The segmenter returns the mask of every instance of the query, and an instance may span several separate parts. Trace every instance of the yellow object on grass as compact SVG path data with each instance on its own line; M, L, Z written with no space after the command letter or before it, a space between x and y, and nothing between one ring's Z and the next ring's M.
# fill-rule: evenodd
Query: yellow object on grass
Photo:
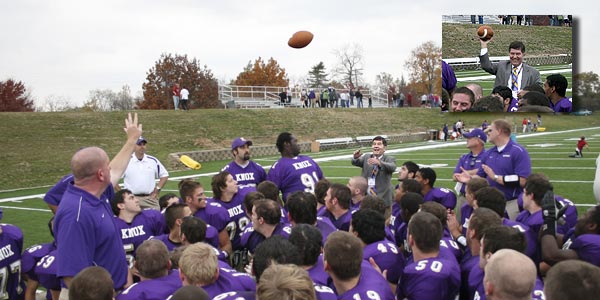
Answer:
M190 157L186 155L183 155L180 157L180 161L186 166L190 168L195 170L199 170L201 168L201 164Z

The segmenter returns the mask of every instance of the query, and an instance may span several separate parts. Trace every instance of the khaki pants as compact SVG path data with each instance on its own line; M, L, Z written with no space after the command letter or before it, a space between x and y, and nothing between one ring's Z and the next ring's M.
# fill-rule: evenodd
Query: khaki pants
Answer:
M135 196L139 201L140 205L142 209L152 208L153 209L158 210L160 209L158 201L158 199L154 198L153 198L150 196Z
M519 213L518 203L517 199L513 199L511 200L507 200L506 203L506 211L508 215L510 220L515 220Z

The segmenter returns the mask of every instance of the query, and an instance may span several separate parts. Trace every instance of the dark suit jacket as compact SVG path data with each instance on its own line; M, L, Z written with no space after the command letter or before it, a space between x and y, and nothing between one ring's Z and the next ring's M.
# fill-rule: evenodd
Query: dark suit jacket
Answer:
M388 206L391 206L393 198L393 187L391 181L392 175L396 168L396 162L395 157L384 155L380 156L381 167L378 172L375 179L375 184L377 196L382 198ZM357 159L352 159L352 165L357 166L362 168L362 176L368 180L371 176L374 168L374 166L368 164L368 159L372 156L369 154L365 154Z
M496 76L494 87L499 86L506 86L511 76L512 70L512 66L509 60L503 61L496 64L492 64L489 58L488 52L484 56L479 56L482 69L491 74ZM543 84L541 80L539 71L532 67L524 63L521 73L522 77L520 89L537 83L540 87Z

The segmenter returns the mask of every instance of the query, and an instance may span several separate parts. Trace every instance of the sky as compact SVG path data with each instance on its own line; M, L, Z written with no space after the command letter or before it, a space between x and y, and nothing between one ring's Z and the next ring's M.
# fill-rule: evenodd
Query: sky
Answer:
M403 75L409 77L405 64L412 50L429 40L441 47L441 16L445 14L506 14L507 12L489 6L478 8L484 1L460 1L429 0L413 1L383 0L358 1L354 0L315 0L293 1L256 0L252 1L234 0L209 1L205 0L175 0L167 1L145 0L104 0L100 1L72 0L21 0L0 2L0 81L11 78L24 82L39 107L49 98L63 98L76 105L83 104L92 90L103 89L120 90L123 85L129 85L134 96L140 93L148 71L160 57L161 53L184 54L196 58L210 69L218 80L228 82L236 77L250 61L254 62L259 56L266 60L272 57L285 69L292 83L306 76L311 67L322 61L330 72L337 62L333 51L355 43L362 47L364 59L364 77L367 82L374 84L376 75L385 72L398 78ZM579 20L578 61L574 72L592 71L600 74L600 61L595 54L600 47L599 38L584 36L595 32L595 22L600 16L600 4L578 5L574 8L566 1L547 0L543 1L521 1L517 13L513 7L508 12L518 14L572 14ZM309 30L315 35L310 45L303 49L292 49L286 43L293 33L300 30Z

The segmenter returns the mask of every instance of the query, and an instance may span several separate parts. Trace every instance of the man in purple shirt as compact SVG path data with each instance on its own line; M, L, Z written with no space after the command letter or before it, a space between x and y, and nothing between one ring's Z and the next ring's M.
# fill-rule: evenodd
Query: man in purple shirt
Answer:
M325 199L325 203L326 209L321 216L329 219L334 226L339 230L348 231L350 224L352 214L350 210L351 195L350 189L345 185L337 183L333 183L327 192Z
M203 243L196 243L188 246L183 252L179 261L180 275L179 275L184 286L191 285L201 286L208 294L211 298L224 292L229 291L255 291L256 285L253 279L250 275L244 273L240 273L230 269L219 268L218 259L213 249L210 245Z
M404 195L409 192L417 193L420 195L422 188L421 184L414 179L410 178L407 178L402 180L396 189L396 192L394 202L392 205L391 216L390 215L389 227L392 231L392 233L396 233L398 229L404 221L402 214L402 205L401 200Z
M107 154L102 149L95 147L84 148L75 153L71 160L71 169L75 181L67 187L57 211L54 226L58 248L58 259L57 275L62 278L67 289L74 276L88 266L97 265L103 267L110 273L114 283L114 288L118 290L126 286L127 280L128 268L122 241L114 222L113 213L109 203L114 194L114 189L126 168L135 147L135 143L142 133L141 127L138 123L137 114L132 117L130 113L125 123L125 130L127 134L127 141L117 155L110 161ZM62 290L61 294L67 294L68 290Z
M530 258L519 252L511 249L502 249L493 254L485 266L485 274L484 278L485 294L489 299L502 299L527 300L531 299L536 279L536 269L534 264Z
M292 228L292 231L289 237L289 241L299 250L301 260L298 264L306 270L308 271L309 275L315 284L327 285L330 277L324 270L321 252L323 245L321 232L313 226L306 224L298 224Z
M415 178L422 186L421 194L424 196L424 201L434 201L439 203L451 210L454 210L457 201L456 196L452 191L446 188L434 188L434 184L437 177L435 172L433 169L426 167L420 168L415 177Z
M169 258L169 252L164 243L158 240L148 240L141 244L136 252L135 266L140 276L140 281L130 286L117 295L116 300L138 299L141 300L161 300L165 299L183 285L179 277L179 271L175 270L171 270L171 262Z
M323 245L329 234L337 230L337 229L328 218L317 217L317 209L316 198L312 193L298 191L290 194L286 203L287 214L292 228L300 224L308 224L316 227L320 232L322 236L322 243Z
M25 284L21 279L21 253L23 249L23 232L16 226L8 224L0 224L0 251L2 254L2 259L0 259L0 274L5 275L2 279L3 286L1 288L0 295L4 293L5 299L24 299Z
M342 231L338 231L331 234L328 238L323 251L323 261L326 272L331 276L332 282L330 286L335 289L339 299L370 299L393 300L394 296L386 280L367 263L364 263L363 256L363 246L361 240L349 232Z
M523 203L524 211L517 216L516 221L521 223L529 227L534 236L539 236L539 233L544 223L541 204L543 198L545 194L553 189L552 185L547 177L540 173L529 175L523 193ZM531 257L536 264L536 268L541 261L541 252L538 250L535 256ZM537 238L536 241L537 249L540 249L538 239Z
M439 254L440 240L443 232L442 225L437 217L427 212L418 212L413 216L409 222L408 237L408 242L412 252L414 261L406 266L398 284L396 295L397 299L453 299L458 295L460 283L460 270L458 265L455 260L442 258Z
M488 140L495 145L495 146L485 152L482 158L482 165L476 176L487 178L491 186L496 187L503 192L507 201L507 212L510 219L514 220L518 213L517 197L521 193L527 178L531 173L531 161L527 149L511 140L511 124L502 118L494 121L488 130ZM472 176L465 171L457 178L461 182L466 183Z
M115 216L115 224L121 237L130 267L133 266L133 261L137 247L144 241L153 236L157 236L162 234L166 231L166 227L163 215L158 210L150 209L142 210L140 206L140 199L127 189L123 189L116 193L111 202L112 209Z
M550 100L550 107L556 112L562 112L570 113L572 110L572 104L569 98L565 96L568 85L568 81L563 75L559 74L553 74L548 76L547 76L543 86L546 95Z
M485 150L485 144L487 141L487 136L483 130L478 128L477 128L465 133L462 135L467 138L466 145L470 152L460 157L458 162L454 170L453 179L458 182L455 188L459 195L457 200L460 207L466 201L465 196L465 188L466 184L464 184L458 180L459 175L465 170L471 175L475 175L481 166L482 155Z
M412 216L420 209L420 205L424 203L423 197L420 193L414 192L407 192L402 196L400 204L401 208L401 220L402 220L394 230L394 235L396 244L405 255L408 256L410 249L407 242L407 235L408 223Z
M437 217L440 221L442 225L443 229L442 237L440 240L440 250L439 257L450 259L455 259L457 263L461 261L463 254L462 249L456 241L455 241L448 228L448 212L447 208L436 202L430 201L422 204L420 210L421 211L430 213Z
M353 213L358 210L360 206L361 202L367 194L368 184L367 180L361 176L354 176L349 179L347 186L351 191L351 203L350 208Z
M256 189L253 187L248 187L242 190L238 183L228 171L222 171L213 176L211 184L213 193L213 201L217 202L226 209L228 213L229 221L225 227L234 250L241 250L240 239L240 235L242 231L250 221L244 210L244 198L247 193Z
M255 187L262 181L266 180L267 175L263 167L259 164L251 160L250 159L250 146L252 146L253 142L242 137L238 137L232 141L231 150L234 159L220 171L228 171L234 178L234 179L238 184L240 189L243 189L247 187Z
M323 178L323 174L317 163L310 157L300 155L300 147L296 138L291 133L283 132L278 136L276 144L278 150L281 154L281 158L277 162L273 164L267 176L267 180L274 182L282 193L284 204L290 192L299 191L304 191L313 193L317 182Z
M241 245L253 253L259 244L269 237L276 235L280 235L287 238L291 232L291 228L280 222L281 216L281 211L277 202L267 199L260 199L253 202L251 219L252 223L252 230L245 230L242 234L241 241Z
M169 251L171 251L176 248L182 245L181 236L181 226L183 218L192 215L190 208L185 204L181 203L177 203L172 205L167 208L164 215L167 227L168 227L168 233L152 237L154 239L161 240L167 247Z

